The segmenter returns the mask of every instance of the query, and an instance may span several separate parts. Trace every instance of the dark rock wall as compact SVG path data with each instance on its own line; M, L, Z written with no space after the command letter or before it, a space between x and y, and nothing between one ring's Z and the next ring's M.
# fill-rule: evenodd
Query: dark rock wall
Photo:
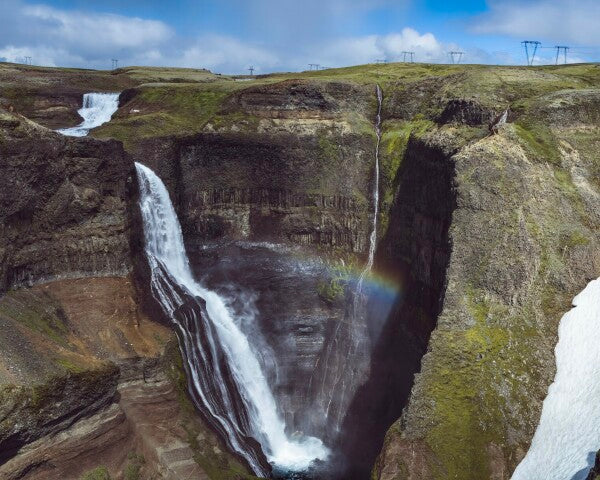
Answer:
M289 134L255 139L231 135L226 136L206 135L182 147L180 155L183 187L180 198L183 226L187 235L202 241L223 238L281 241L304 245L320 245L343 248L355 252L363 252L366 247L368 185L366 181L372 161L365 149L364 139L357 135L347 136L332 157L324 158L317 139L310 137L302 138Z
M134 179L133 164L118 141L100 141L88 138L68 138L38 126L21 117L0 113L0 253L0 291L14 286L29 285L37 282L66 277L125 274L130 270L129 223L128 205Z
M368 236L375 140L372 125L374 90L341 83L308 84L300 81L286 81L275 84L248 88L229 97L222 106L220 120L208 125L203 134L182 138L153 138L138 142L134 155L137 160L153 168L169 189L180 218L187 244L218 239L245 239L287 242L298 245L333 247L360 254L366 252Z
M184 138L152 139L138 143L134 158L154 169L166 184L179 216L189 257L199 279L231 301L233 308L251 298L240 314L245 315L253 308L252 328L258 328L266 346L264 362L282 414L291 433L298 431L333 440L338 434L316 404L329 404L315 386L322 378L323 350L326 338L346 316L343 298L330 302L320 297L319 289L328 284L330 272L326 260L366 255L371 224L375 139L372 116L376 105L375 88L362 88L341 84L306 85L302 82L282 82L278 84L247 89L226 101L222 111L236 119L231 127L219 127L218 122L204 133ZM340 345L333 356L342 357L344 350ZM344 416L336 408L331 417ZM344 363L347 359L337 358L331 362Z
M367 478L382 445L385 433L391 424L399 417L407 401L415 374L418 370L442 304L446 278L446 271L451 249L448 232L456 202L453 183L455 172L451 152L440 146L411 137L398 173L396 194L389 214L389 226L377 248L375 270L386 279L387 289L393 289L393 293L381 291L380 287L372 287L368 308L368 323L372 346L370 376L359 390L348 412L341 437L341 448L345 456L344 462L348 467L342 478Z

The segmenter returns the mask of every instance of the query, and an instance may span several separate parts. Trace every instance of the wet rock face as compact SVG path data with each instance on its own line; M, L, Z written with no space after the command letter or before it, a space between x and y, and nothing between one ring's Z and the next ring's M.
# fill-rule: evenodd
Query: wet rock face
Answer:
M369 225L368 221L372 164L371 138L366 135L348 134L341 137L324 133L322 137L305 135L300 137L289 133L257 135L228 133L224 134L206 134L181 141L150 141L136 154L136 158L152 167L165 182L173 198L187 242L200 242L224 239L283 241L298 245L340 248L346 251L361 253L366 249Z
M182 147L180 153L180 173L181 177L180 206L182 224L187 237L202 240L212 240L222 238L283 241L303 245L319 245L344 248L358 253L365 250L367 206L365 199L368 194L367 178L371 161L364 149L364 140L355 135L347 135L343 149L331 143L336 151L326 161L332 162L329 168L341 170L335 180L331 178L333 171L319 173L324 155L316 138L288 135L252 140L246 137L206 135Z
M386 430L400 416L409 396L415 373L419 371L421 358L426 351L430 335L434 328L442 304L446 279L446 270L451 250L448 231L456 201L453 185L455 172L453 160L444 148L411 137L402 164L397 175L397 190L389 215L389 227L378 245L375 268L396 288L393 293L383 293L375 288L371 290L368 306L367 319L372 345L369 376L354 398L343 426L341 446L347 468L344 478L367 478L381 448Z
M264 242L230 242L205 245L201 248L188 250L194 270L203 283L226 299L242 329L252 340L254 349L267 374L279 408L290 433L297 432L331 438L334 434L328 430L327 418L316 407L316 398L319 393L315 387L319 377L316 373L317 366L322 359L325 341L336 323L343 319L343 310L340 305L331 305L319 298L319 283L327 274L326 267L320 259L303 255L300 249L278 244L271 244Z
M586 480L596 480L600 479L600 452L597 452L595 457L595 461L594 465L589 472L587 478L586 476Z
M12 286L29 285L40 281L73 276L123 274L130 270L128 201L133 183L133 163L126 155L119 142L68 138L27 121L22 117L0 112L0 172L2 188L0 192L0 266L0 292Z

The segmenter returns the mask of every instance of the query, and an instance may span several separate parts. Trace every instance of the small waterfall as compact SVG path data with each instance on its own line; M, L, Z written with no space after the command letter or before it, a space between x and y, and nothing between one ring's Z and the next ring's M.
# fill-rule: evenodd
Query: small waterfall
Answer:
M379 207L379 178L380 174L379 153L381 134L381 114L383 97L380 85L375 85L378 105L375 121L376 145L374 159L373 213L372 226L369 238L369 248L367 262L359 277L352 295L351 307L346 310L344 322L338 322L332 335L327 344L321 361L323 365L319 371L321 377L318 382L317 391L317 402L327 418L334 432L338 433L347 410L356 390L367 377L370 367L370 343L366 322L366 299L363 290L364 279L370 274L373 266L376 248Z
M585 480L589 470L594 463L595 453L600 447L600 278L591 282L587 286L573 301L574 308L562 317L559 328L559 339L555 351L557 369L555 378L544 401L540 421L527 454L518 466L513 475L511 480Z
M148 167L135 163L140 187L140 204L143 220L146 253L151 271L151 284L152 294L176 328L188 376L190 393L195 402L225 439L231 449L247 460L255 474L263 477L270 474L260 462L260 454L253 446L253 439L259 442L269 462L279 471L303 471L315 460L328 458L328 450L318 438L302 437L292 440L286 436L284 423L278 414L274 398L258 360L251 348L248 340L235 322L223 299L215 293L204 288L194 280L185 250L180 225L164 184Z
M56 130L61 134L69 136L74 136L79 137L86 136L90 130L103 124L109 121L118 108L119 93L86 93L83 97L83 104L82 108L78 110L79 115L84 119L82 123L75 127Z
M360 276L357 289L358 297L362 291L362 286L364 279L370 272L373 266L377 240L377 232L379 209L379 186L380 174L379 153L381 138L381 113L383 97L382 90L377 83L376 90L378 104L375 125L376 138L375 163L373 197L373 206L374 204L372 227L371 233L369 237L369 248L367 264Z

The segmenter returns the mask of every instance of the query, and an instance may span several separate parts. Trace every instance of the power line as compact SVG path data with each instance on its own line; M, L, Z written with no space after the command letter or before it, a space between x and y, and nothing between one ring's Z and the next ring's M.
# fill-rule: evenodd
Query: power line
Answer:
M309 63L309 70L319 70L320 64L313 63Z
M379 64L383 64L387 63L387 59L376 59L376 63Z
M111 59L112 65L112 69L117 69L118 67L118 61L120 60L116 59Z
M401 53L403 56L403 62L406 63L406 58L408 54L410 57L410 63L414 63L414 56L415 52L411 51L402 51Z
M462 57L464 54L464 52L460 51L450 51L449 54L451 58L452 64L459 64L461 61Z
M24 57L25 61L25 64L28 65L32 65L32 57L30 56L26 56Z
M533 65L537 49L541 46L541 42L537 41L522 41L521 43L524 47L526 55L527 61L527 65L529 66ZM530 59L529 50L529 46L533 47L531 58Z
M564 62L566 65L567 61L567 49L568 51L570 47L568 46L558 46L558 45L553 48L556 48L556 60L555 64L558 65L558 61L560 52L562 49L564 52Z
M250 76L253 76L253 73L255 69L254 66L250 66L248 69L249 73L250 71Z

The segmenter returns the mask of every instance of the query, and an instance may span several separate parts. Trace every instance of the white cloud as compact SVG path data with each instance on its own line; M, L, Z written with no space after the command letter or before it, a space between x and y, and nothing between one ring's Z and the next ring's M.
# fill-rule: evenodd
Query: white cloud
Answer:
M33 57L34 64L42 65L107 67L111 58L144 58L157 48L162 48L174 35L173 31L163 22L119 15L62 10L42 5L28 5L19 0L1 0L0 5L0 16L2 23L0 30L0 52L10 61L16 61L25 55Z
M0 57L4 57L6 62L25 63L25 57L30 57L35 58L35 64L47 66L58 66L55 60L60 59L69 64L80 64L85 61L83 58L75 55L66 50L43 46L31 47L28 46L20 47L12 45L6 45L0 49Z
M214 35L205 35L183 50L180 56L174 59L174 65L198 68L205 68L226 73L243 73L250 64L257 67L256 73L269 71L281 64L280 59L274 54L265 49L248 44L230 36Z
M104 50L126 48L145 48L162 43L171 37L172 33L170 28L163 22L110 14L93 14L74 11L75 12L64 11L41 5L22 7L22 13L32 24L42 28L45 34L57 44L87 49Z
M310 62L332 67L369 63L379 59L402 61L404 51L414 51L416 62L449 63L448 51L463 49L457 44L440 42L432 32L420 32L408 27L385 35L353 33L353 25L361 25L361 17L374 12L378 8L402 8L409 0L259 0L230 0L222 4L224 9L237 9L247 28L236 35L218 34L209 31L201 32L195 37L178 36L170 26L160 21L119 15L60 9L43 5L31 5L22 0L0 0L0 18L4 19L0 33L0 58L18 62L29 55L37 65L110 68L110 58L119 58L119 66L136 65L177 66L207 68L219 73L245 73L251 64L256 68L256 73L287 70L305 70ZM497 0L493 0L490 14L479 18L472 28L481 32L492 29L518 30L513 24L513 14L504 12ZM502 52L492 54L480 49L467 48L463 63L513 63L515 55ZM559 0L537 0L533 5L544 3L556 4ZM512 7L506 10L514 12L513 0L507 0Z
M372 35L339 39L335 39L325 44L320 48L316 48L309 54L308 61L315 62L330 67L367 63L371 63L379 59L384 59L388 61L402 61L404 57L403 51L412 51L415 55L414 60L420 62L448 62L447 52L459 48L454 44L441 44L431 32L422 34L411 28L404 28L401 32L384 35Z
M422 34L409 28L387 35L360 35L343 37L332 33L318 35L306 23L315 23L318 30L337 15L354 17L379 6L390 4L391 0L306 0L301 3L289 0L256 0L250 9L258 27L260 23L274 29L288 28L286 32L277 34L278 41L273 40L267 45L226 35L203 33L195 38L183 38L176 35L169 26L159 21L102 13L63 10L43 5L29 5L20 0L4 0L0 7L0 16L5 18L5 28L0 31L0 55L9 61L20 62L27 56L32 57L34 64L52 66L82 66L96 68L109 68L111 58L119 58L119 65L165 65L206 68L223 73L245 73L248 66L255 65L257 73L281 70L302 70L307 68L307 64L316 62L331 67L372 62L376 59L400 60L402 50L415 51L417 61L446 61L445 48L431 33ZM268 20L258 18L269 10ZM242 12L248 11L248 5L243 1ZM318 11L326 13L313 20Z
M475 19L472 25L472 32L483 34L502 34L517 37L521 40L536 40L547 41L560 44L600 45L600 30L599 26L600 12L600 0L538 0L525 2L514 0L489 0L489 11Z
M394 33L380 38L379 43L385 54L389 58L393 60L400 60L403 51L414 51L419 61L428 62L445 61L446 52L455 46L444 47L435 37L432 33L419 34L418 32L410 28L404 28L401 33Z

